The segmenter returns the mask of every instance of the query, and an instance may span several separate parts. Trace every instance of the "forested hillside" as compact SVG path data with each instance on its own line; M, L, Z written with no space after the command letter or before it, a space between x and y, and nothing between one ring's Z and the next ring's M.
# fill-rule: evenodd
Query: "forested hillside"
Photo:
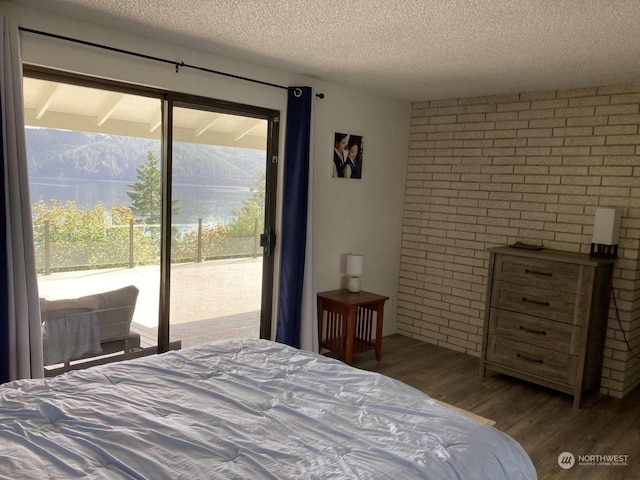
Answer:
M29 171L30 176L45 178L63 178L135 181L137 165L146 161L149 150L160 156L160 141L139 138L107 135L53 129L27 128L26 133ZM226 186L251 186L259 175L265 168L265 151L186 143L176 143L173 154L173 178L176 183L221 185Z

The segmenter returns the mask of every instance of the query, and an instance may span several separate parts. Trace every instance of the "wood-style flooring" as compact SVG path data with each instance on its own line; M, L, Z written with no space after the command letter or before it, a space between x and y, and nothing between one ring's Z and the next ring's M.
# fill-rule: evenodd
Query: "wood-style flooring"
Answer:
M517 440L529 454L537 470L539 479L577 479L581 480L600 479L640 479L640 389L635 390L621 400L598 394L584 397L583 408L577 410L572 407L572 396L492 372L482 381L479 376L479 359L399 335L383 338L382 360L378 363L372 351L357 355L354 360L354 367L375 371L409 384L434 398L496 421L495 427ZM575 466L569 470L563 470L558 464L558 455L563 452L572 452L578 460L578 455L628 455L628 466Z

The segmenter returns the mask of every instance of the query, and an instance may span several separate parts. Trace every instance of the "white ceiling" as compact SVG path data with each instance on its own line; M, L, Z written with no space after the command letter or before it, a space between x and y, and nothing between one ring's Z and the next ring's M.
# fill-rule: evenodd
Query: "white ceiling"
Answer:
M389 96L413 101L640 82L640 0L45 0L10 0L17 3L221 55L324 80L353 86Z

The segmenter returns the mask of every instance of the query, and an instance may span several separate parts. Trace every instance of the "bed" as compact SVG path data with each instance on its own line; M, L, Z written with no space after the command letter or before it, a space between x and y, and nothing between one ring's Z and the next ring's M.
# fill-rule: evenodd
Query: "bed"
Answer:
M447 479L536 479L536 471L522 447L507 435L436 402L422 392L380 374L356 369L331 358L264 340L233 339L72 372L54 378L15 381L0 386L0 478L55 478L216 479L407 479L420 478Z

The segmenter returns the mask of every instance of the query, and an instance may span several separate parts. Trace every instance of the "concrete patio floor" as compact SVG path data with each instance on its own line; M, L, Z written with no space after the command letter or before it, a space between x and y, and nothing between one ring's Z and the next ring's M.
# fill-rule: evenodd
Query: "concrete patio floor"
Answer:
M183 348L209 341L236 337L259 338L262 272L262 257L207 261L200 263L173 264L171 270L170 341L181 340ZM159 285L159 265L57 273L38 276L39 296L51 300L65 298L71 298L113 290L129 285L136 285L140 290L134 314L131 330L141 334L142 346L146 347L156 343L158 319Z

